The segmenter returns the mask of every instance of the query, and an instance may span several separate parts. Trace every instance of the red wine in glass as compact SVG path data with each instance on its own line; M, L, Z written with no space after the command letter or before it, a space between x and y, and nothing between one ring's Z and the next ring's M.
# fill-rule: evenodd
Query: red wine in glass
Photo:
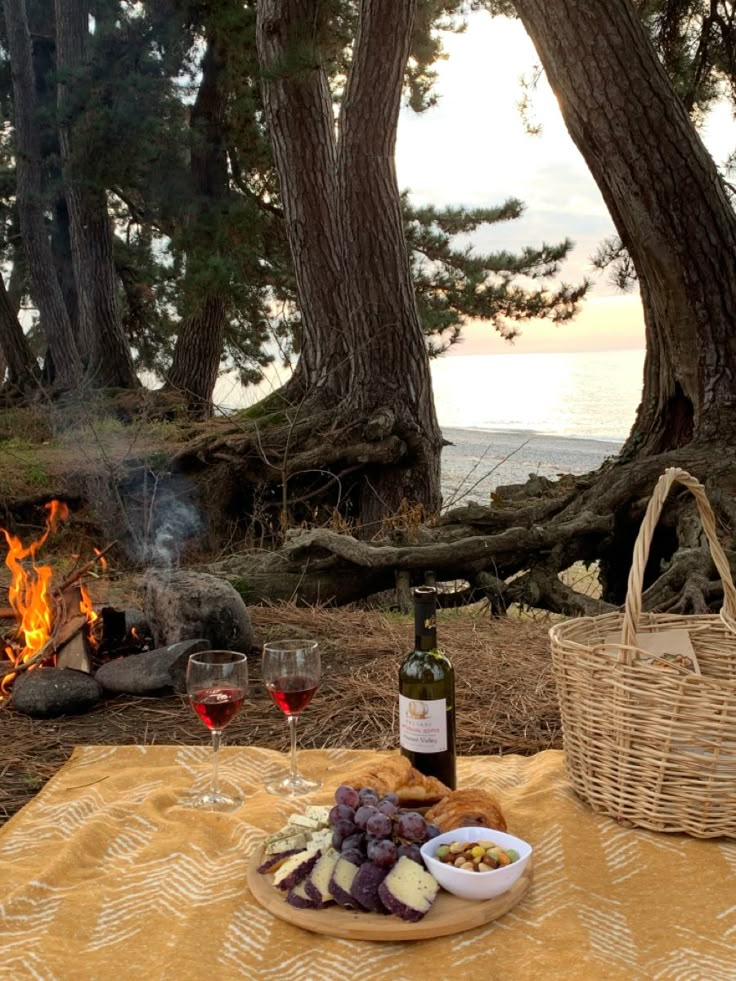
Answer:
M314 680L307 677L291 676L277 678L267 683L267 689L273 700L285 715L298 715L310 702L318 687L318 683Z
M190 699L192 706L197 714L210 730L223 730L242 707L245 697L244 689L220 686L215 686L195 691Z
M318 642L311 640L285 640L265 643L263 651L262 672L264 684L271 698L287 717L290 733L290 771L286 777L267 782L266 788L270 793L289 796L305 794L319 788L320 783L306 778L299 771L297 765L297 724L300 713L307 707L319 686L321 674L320 652Z
M193 709L210 731L212 740L212 771L211 786L208 791L184 802L189 806L225 811L234 810L242 804L242 797L223 793L218 784L218 761L222 732L242 707L246 696L248 682L247 659L243 653L228 651L204 651L193 654L188 661L186 677L187 692Z

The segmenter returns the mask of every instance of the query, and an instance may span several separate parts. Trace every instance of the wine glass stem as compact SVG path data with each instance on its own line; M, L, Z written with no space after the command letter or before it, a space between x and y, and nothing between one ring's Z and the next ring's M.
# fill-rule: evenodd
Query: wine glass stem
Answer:
M298 781L297 758L297 727L298 715L287 715L290 732L290 765L291 771L290 778L292 782Z
M212 730L211 734L212 738L212 761L212 784L211 791L213 795L219 794L218 776L219 754L222 732L221 730Z

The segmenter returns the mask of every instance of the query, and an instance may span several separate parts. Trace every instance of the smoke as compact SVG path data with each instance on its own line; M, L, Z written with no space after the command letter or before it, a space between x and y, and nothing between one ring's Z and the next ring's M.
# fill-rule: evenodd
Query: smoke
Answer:
M179 565L181 553L190 541L202 531L203 523L198 509L192 501L187 499L190 495L186 486L182 488L180 480L165 484L158 484L148 510L145 533L138 549L138 560L144 564L162 569L173 569Z

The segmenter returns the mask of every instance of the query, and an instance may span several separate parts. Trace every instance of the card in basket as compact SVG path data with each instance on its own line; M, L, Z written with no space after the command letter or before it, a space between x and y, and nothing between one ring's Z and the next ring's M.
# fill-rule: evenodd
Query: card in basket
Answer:
M638 650L633 656L632 663L638 665L645 665L665 669L702 674L687 629L670 629L657 632L642 632L636 634L636 643ZM611 634L605 637L605 653L618 655L621 643L621 634Z

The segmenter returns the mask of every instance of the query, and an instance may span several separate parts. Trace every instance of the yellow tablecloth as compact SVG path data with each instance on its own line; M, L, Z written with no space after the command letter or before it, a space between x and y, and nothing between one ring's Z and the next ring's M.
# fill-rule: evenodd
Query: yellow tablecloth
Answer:
M208 753L200 747L103 747L81 747L38 796L0 831L0 979L58 981L249 979L253 981L409 981L413 979L534 979L733 981L736 976L736 842L703 841L626 829L593 814L572 794L565 776L562 753L550 750L533 757L463 758L458 766L460 786L481 785L495 792L503 803L510 829L535 845L535 883L520 906L493 924L451 937L413 943L354 942L308 933L270 915L254 903L245 884L246 862L265 832L279 827L295 805L265 794L261 784L284 768L284 756L267 750L238 747L223 750L222 772L245 791L247 803L233 815L193 812L176 803L194 784L206 782ZM368 753L332 750L301 753L303 769L324 779L326 790L313 796L313 802L327 801L332 791Z

